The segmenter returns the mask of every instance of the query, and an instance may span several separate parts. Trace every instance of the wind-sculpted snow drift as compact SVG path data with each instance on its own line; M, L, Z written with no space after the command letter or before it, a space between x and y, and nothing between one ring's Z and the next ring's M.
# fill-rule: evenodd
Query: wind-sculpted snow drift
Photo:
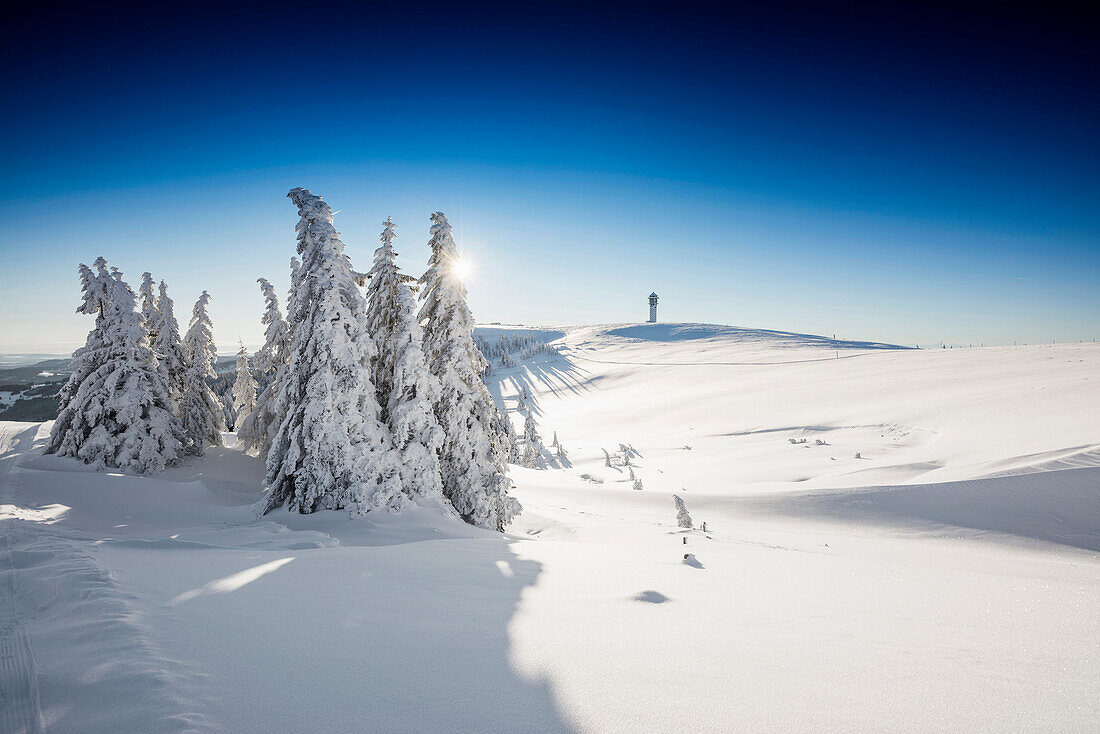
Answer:
M157 477L95 472L71 458L41 454L50 425L0 424L0 520L8 540L0 555L12 605L2 608L7 659L0 700L5 731L490 731L1088 731L1099 717L1100 556L1100 344L928 351L708 325L655 324L575 327L544 332L555 348L492 370L489 388L512 422L569 447L567 463L544 447L536 468L509 467L523 510L503 537L427 507L351 518L341 512L254 514L264 466L236 449L233 437ZM510 327L495 325L481 335L494 341Z

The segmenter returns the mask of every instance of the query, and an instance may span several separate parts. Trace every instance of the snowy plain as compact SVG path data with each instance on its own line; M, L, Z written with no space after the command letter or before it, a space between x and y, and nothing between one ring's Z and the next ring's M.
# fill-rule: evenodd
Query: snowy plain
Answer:
M1100 717L1100 344L926 350L701 324L626 324L543 330L559 349L493 372L489 388L511 410L523 388L546 444L556 431L567 456L545 453L546 469L510 468L524 511L502 537L423 510L351 519L342 513L254 515L264 472L259 462L227 446L152 478L92 471L71 459L41 455L49 424L0 423L0 731L6 732L791 731L1095 731ZM697 528L678 528L673 494L682 498ZM478 330L491 339L509 327Z

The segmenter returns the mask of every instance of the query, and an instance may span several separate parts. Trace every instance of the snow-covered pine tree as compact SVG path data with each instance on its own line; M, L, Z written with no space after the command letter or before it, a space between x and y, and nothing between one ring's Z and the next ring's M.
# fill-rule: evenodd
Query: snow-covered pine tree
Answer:
M482 378L485 362L473 339L473 319L466 302L466 290L453 268L458 256L450 225L442 212L432 214L429 268L420 281L423 285L419 318L424 325L424 347L430 370L440 382L441 390L435 406L435 414L446 435L440 454L444 494L468 523L501 531L519 510L519 503L507 494L509 483L506 474L507 449L504 436L500 434L497 408Z
M507 412L502 411L502 415L504 424L504 431L508 449L508 457L507 462L515 464L520 463L521 457L516 434L510 418Z
M673 495L674 501L677 512L677 519L678 527L686 529L693 529L693 521L689 513L683 500L678 495Z
M267 495L261 506L264 513L280 506L305 514L324 509L345 509L357 513L379 508L398 509L408 501L401 488L396 455L392 450L389 432L379 419L379 407L370 374L370 360L376 351L367 329L365 307L340 237L333 225L331 207L304 188L294 188L287 195L299 209L298 246L302 261L293 276L293 291L288 310L292 333L290 359L281 382L276 409L283 417L267 457Z
M141 313L147 336L147 342L151 348L155 342L156 336L155 330L157 307L154 291L154 282L151 273L144 271L139 292L142 308Z
M537 432L536 424L532 414L528 414L525 421L524 432L524 451L522 461L523 465L528 468L540 468L541 458L541 440Z
M254 367L267 377L266 385L258 396L253 411L238 419L238 444L244 452L266 459L273 437L281 422L276 406L280 383L289 355L290 328L283 316L274 287L265 278L258 278L258 282L267 304L261 321L265 326L265 345L255 354ZM295 258L292 262L292 270L296 269Z
M208 381L215 378L214 363L216 359L216 349L213 342L212 325L206 310L210 299L208 292L204 290L194 307L191 322L183 342L187 367L184 378L185 387L180 410L181 419L189 441L188 452L197 455L203 455L205 444L221 445L221 433L224 429L224 408L219 398L213 391Z
M367 324L368 331L377 349L371 360L371 374L384 419L386 413L394 375L394 362L396 358L396 345L391 343L396 336L399 319L399 286L407 278L400 273L396 264L396 254L393 249L393 240L396 235L395 226L390 217L382 223L383 230L379 238L381 245L375 250L373 266L367 277L366 302Z
M247 351L241 342L237 356L236 369L236 378L232 390L235 426L239 426L244 418L253 412L256 406L258 385L251 371Z
M73 374L61 393L61 411L52 429L47 452L76 457L101 469L108 467L141 473L157 472L178 461L182 453L184 436L180 422L172 412L167 386L157 370L155 357L146 340L145 328L136 308L134 293L117 270L108 271L106 261L101 257L96 260L96 272L82 264L79 269L83 286L83 301L77 313L96 314L96 322L83 347L73 354Z
M174 316L173 301L167 294L166 284L162 279L159 284L159 296L157 300L157 307L153 317L155 337L152 346L158 362L158 371L167 384L173 412L178 415L184 391L187 367L187 362L180 336L178 322Z
M452 506L442 495L442 481L438 455L445 436L434 414L434 402L439 392L438 382L428 370L422 346L422 330L416 318L416 299L406 282L414 279L399 273L393 248L395 234L393 220L387 217L380 238L381 246L376 249L373 266L368 275L367 300L367 329L377 350L371 362L373 380L381 409L381 414L389 429L400 458L400 473L403 490L412 498L447 508Z
M260 321L265 327L265 343L255 356L254 362L256 369L262 373L268 373L286 362L289 345L289 329L280 308L278 298L271 283L262 277L257 279L262 293L265 299L265 311Z

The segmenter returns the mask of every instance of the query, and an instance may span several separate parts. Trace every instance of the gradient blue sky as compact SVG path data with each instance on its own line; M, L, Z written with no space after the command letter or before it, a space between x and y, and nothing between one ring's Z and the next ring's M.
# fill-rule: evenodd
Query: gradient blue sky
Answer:
M665 11L565 3L439 8L427 4L163 5L108 3L82 10L45 2L19 11L5 22L1 171L9 193L6 223L0 231L0 352L66 352L82 343L89 320L73 313L80 297L75 265L103 254L136 285L144 269L166 279L183 327L200 290L209 289L220 352L260 345L262 300L254 279L263 274L285 292L297 218L285 191L303 185L329 200L356 268L368 269L383 218L395 219L403 268L418 275L427 261L428 213L445 210L476 268L469 299L479 321L563 324L645 320L649 291L661 294L661 320L713 322L906 343L1004 343L1100 339L1100 246L1097 52L1086 21L1048 6L1040 16L1025 9L874 5L827 9L800 4L735 4L716 9L681 2Z

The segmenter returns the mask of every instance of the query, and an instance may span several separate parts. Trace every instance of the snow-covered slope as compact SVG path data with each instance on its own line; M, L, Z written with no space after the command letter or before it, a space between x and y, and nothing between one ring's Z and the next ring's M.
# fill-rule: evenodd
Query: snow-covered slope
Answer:
M543 330L560 351L494 371L491 388L510 408L524 386L546 444L556 430L567 456L545 455L548 470L511 470L524 511L504 538L422 510L353 520L339 513L253 515L263 468L230 446L152 479L92 472L70 460L40 455L44 425L0 423L0 687L0 731L13 731L502 731L1090 731L1100 716L1100 344L932 351L708 325L655 324ZM681 497L697 529L678 528L673 494ZM495 325L482 334L492 340L510 328Z

